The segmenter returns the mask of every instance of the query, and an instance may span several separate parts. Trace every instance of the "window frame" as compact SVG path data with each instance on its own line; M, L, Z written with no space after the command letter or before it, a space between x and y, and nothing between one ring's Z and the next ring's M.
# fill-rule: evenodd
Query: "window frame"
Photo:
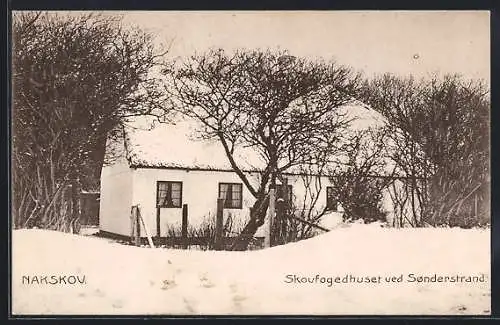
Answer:
M326 189L326 210L329 211L339 211L338 206L339 204L338 200L334 200L332 201L336 204L333 206L332 207L332 202L330 198L332 196L330 195L329 194L329 190L331 191L333 190L333 186L327 186Z
M221 186L224 185L230 185L231 193L231 206L227 206L226 200L224 200L224 204L223 208L226 209L242 209L243 207L243 184L241 183L227 182L219 182L218 185L218 191L217 198L221 198ZM240 196L239 205L235 207L232 203L234 202L233 193L233 186L236 185L240 187Z
M183 202L183 182L181 181L157 181L156 188L156 207L159 208L182 208ZM162 184L178 184L180 185L180 189L179 206L177 206L173 204L171 206L167 205L163 205L159 204L159 202L160 196L159 198L160 186ZM173 202L172 197L171 200ZM171 192L170 195L172 194Z

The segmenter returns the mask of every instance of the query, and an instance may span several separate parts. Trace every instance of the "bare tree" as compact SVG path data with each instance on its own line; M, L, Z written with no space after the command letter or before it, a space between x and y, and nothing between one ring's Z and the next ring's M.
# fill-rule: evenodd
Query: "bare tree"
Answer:
M145 114L165 114L158 110L160 101L164 95L156 79L151 76L151 70L161 63L162 53L152 44L152 36L136 29L126 29L120 25L120 19L116 17L90 14L70 14L41 13L17 13L13 15L12 89L12 149L13 193L13 219L15 227L37 226L68 231L74 222L77 211L77 187L97 187L101 168L104 160L106 138L114 135L118 126L130 117Z
M172 105L185 115L200 121L204 138L216 139L220 142L233 169L256 200L249 220L232 249L239 250L245 249L250 239L263 223L268 203L267 196L270 187L274 187L278 178L287 171L302 165L314 165L334 150L343 129L348 121L335 109L350 100L358 85L358 78L350 69L328 62L315 62L291 56L287 52L255 51L237 51L230 55L221 50L212 50L200 55L195 55L175 68L168 89L174 100ZM258 183L253 184L235 158L237 151L243 148L250 148L257 152L263 166Z
M409 177L410 183L405 187L410 191L408 198L411 202L413 216L418 216L419 224L469 226L487 223L489 218L489 110L489 91L484 82L476 80L467 80L457 75L436 76L420 80L386 75L367 82L363 98L385 116L393 128L393 142L399 150L392 158L403 173Z
M329 169L330 180L332 184L332 195L341 205L344 210L344 220L353 220L362 219L369 222L386 220L386 213L382 206L383 193L394 180L395 169L389 161L390 153L387 143L389 136L389 128L382 127L376 129L370 128L353 132L343 151L344 158L342 164L338 164L335 169Z

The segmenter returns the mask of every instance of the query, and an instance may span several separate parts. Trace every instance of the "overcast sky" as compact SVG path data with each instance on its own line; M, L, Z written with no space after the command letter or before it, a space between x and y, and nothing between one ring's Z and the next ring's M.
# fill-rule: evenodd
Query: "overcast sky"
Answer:
M339 63L349 65L368 74L390 72L404 75L409 74L420 76L433 72L450 73L461 73L468 77L489 79L490 63L490 30L489 11L409 12L353 11L272 11L248 12L228 11L158 12L136 11L124 13L124 23L137 25L154 33L159 42L172 43L170 55L174 57L190 55L196 51L203 51L211 47L230 49L241 48L277 48L287 50L293 55L314 57L335 58Z

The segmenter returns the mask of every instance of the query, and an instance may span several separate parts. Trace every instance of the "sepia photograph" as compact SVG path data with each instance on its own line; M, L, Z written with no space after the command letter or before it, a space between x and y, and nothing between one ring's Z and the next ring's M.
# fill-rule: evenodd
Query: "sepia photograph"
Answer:
M109 316L284 315L318 316L323 315L491 315L490 106L490 11L312 11L13 11L11 23L11 286L10 303L12 316L63 315Z

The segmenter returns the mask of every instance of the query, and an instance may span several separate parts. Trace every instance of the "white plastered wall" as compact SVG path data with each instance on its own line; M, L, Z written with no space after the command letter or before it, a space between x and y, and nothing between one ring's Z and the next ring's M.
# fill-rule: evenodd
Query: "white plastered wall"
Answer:
M130 236L130 214L132 202L133 183L132 182L132 172L123 154L111 164L103 167L101 174L100 205L99 222L99 229L103 231L128 236ZM121 143L114 143L115 149L123 151L123 142ZM108 146L112 145L108 143Z
M132 200L132 204L139 204L141 213L152 236L157 236L157 221L156 199L157 181L173 181L182 182L182 204L188 204L188 223L190 227L199 227L205 222L214 221L216 214L216 206L218 194L218 187L220 182L229 183L242 183L241 179L233 172L153 168L137 168L132 171L134 188ZM243 184L243 202L242 209L224 209L224 223L230 214L233 218L233 224L236 229L241 229L245 224L249 216L249 210L255 200L247 188ZM169 227L179 231L182 221L182 208L160 208L160 236L167 236ZM303 200L306 191L303 180L300 176L288 176L288 183L293 186L294 200L299 207ZM315 206L316 211L322 210L326 204L326 186L331 185L325 176L321 184L321 190ZM255 174L246 174L251 184L258 184L259 176ZM338 218L339 213L325 216L325 220L328 225L328 218ZM256 236L262 236L265 225L257 232Z

